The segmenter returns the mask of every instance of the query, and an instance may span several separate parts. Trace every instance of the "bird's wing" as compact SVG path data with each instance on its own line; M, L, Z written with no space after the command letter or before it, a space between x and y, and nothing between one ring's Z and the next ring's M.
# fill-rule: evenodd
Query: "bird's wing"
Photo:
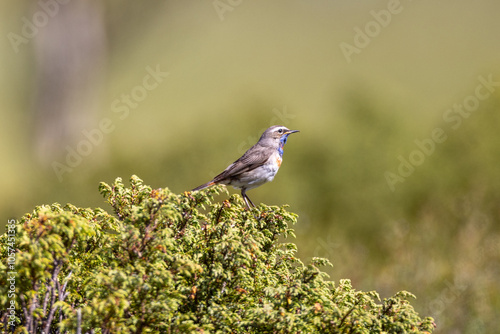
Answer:
M241 157L233 163L227 167L224 171L215 177L213 181L217 183L225 179L234 177L246 172L250 171L254 169L263 165L269 158L273 154L272 150L263 149L261 146L256 145L251 148Z

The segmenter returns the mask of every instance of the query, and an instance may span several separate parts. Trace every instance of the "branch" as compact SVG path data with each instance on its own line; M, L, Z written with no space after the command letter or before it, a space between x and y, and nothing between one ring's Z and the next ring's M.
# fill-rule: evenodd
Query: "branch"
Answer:
M54 263L55 265L52 273L51 282L51 299L50 306L51 306L50 310L49 315L47 318L45 326L43 332L48 333L49 333L50 329L50 326L53 319L55 313L58 309L60 307L53 307L55 300L56 296L55 291L56 285L58 282L57 278L62 266L62 260L55 260Z
M81 314L81 309L80 307L77 311L77 327L76 334L81 334L81 321L82 323Z

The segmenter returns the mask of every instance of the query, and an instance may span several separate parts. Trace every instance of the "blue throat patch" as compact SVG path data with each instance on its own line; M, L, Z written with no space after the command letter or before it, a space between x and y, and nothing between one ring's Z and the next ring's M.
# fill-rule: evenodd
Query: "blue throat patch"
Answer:
M278 151L281 157L283 154L283 148L287 141L288 136L290 134L285 135L281 137L279 146Z

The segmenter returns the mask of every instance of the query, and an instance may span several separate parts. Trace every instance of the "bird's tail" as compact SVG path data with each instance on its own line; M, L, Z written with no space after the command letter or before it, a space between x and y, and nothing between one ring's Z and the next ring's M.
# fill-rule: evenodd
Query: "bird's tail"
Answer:
M197 187L192 190L192 191L196 191L201 190L205 188L209 187L216 184L214 181L210 181L210 182L204 184Z

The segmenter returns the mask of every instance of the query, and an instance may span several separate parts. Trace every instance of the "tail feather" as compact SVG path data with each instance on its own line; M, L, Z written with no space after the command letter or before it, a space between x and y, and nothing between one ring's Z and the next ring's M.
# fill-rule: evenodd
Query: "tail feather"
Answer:
M197 187L192 190L192 191L196 191L201 190L216 184L214 181L210 181L210 182L204 184Z

